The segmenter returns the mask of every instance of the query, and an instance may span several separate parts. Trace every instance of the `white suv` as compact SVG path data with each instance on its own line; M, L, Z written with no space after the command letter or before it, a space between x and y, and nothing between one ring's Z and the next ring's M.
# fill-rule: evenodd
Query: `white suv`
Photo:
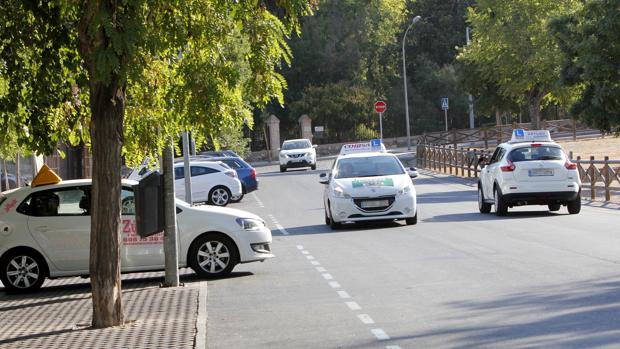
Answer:
M581 206L581 183L576 164L572 163L567 157L560 145L552 141L548 131L526 131L519 129L513 131L513 136L510 142L500 144L496 149L490 160L481 159L485 166L481 171L478 187L478 205L481 213L488 213L493 205L497 216L507 215L508 208L515 206L528 205L548 205L549 211L558 211L562 205L567 206L569 214L576 214L580 212Z
M279 153L280 172L285 172L288 168L309 167L314 171L316 168L316 145L314 145L307 139L295 139L284 141L281 149Z

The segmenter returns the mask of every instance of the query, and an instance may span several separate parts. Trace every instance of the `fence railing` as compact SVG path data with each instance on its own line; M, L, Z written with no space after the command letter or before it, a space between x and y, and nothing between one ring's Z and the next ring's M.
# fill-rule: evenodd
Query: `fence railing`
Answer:
M480 171L480 158L483 154L490 159L491 151L487 149L456 147L449 145L417 144L417 167L458 176L472 178L478 178ZM610 160L606 155L603 160L595 160L595 156L590 156L589 160L584 160L579 156L573 160L571 151L568 156L576 164L582 183L582 197L589 197L592 201L604 197L604 201L620 201L620 160Z
M455 148L458 144L465 143L484 143L484 148L488 148L488 143L494 140L498 144L510 139L512 134L513 129L521 128L527 130L531 129L531 123L513 123L488 127L484 127L473 129L454 129L449 131L426 133L418 138L418 144L452 144ZM541 122L542 129L549 130L552 136L558 133L569 133L575 141L577 138L578 131L589 130L579 122L572 119L563 119L561 120L545 120Z

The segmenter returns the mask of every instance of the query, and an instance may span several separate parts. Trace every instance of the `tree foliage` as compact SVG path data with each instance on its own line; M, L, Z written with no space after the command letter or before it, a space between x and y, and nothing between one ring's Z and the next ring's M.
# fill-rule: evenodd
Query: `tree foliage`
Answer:
M579 91L578 101L573 105L572 113L590 125L607 132L620 133L620 69L618 65L618 57L620 57L620 9L617 1L602 0L585 2L583 7L552 22L551 27L565 58L562 68L562 82L567 85L576 87Z

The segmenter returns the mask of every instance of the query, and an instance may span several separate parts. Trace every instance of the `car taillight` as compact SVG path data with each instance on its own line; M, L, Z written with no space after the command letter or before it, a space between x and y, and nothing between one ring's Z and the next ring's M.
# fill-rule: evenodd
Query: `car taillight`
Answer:
M504 166L501 166L500 168L502 172L510 172L514 171L516 167L512 161L508 160L508 165Z
M234 171L229 171L225 172L225 174L231 177L236 178L238 177L236 172Z
M571 170L576 170L577 168L577 164L573 163L569 160L566 160L565 164L564 165L566 169Z
M530 147L539 147L543 144L539 144L535 143L530 145L532 146Z
M255 168L252 168L251 172L251 176L254 180L257 176L257 173Z

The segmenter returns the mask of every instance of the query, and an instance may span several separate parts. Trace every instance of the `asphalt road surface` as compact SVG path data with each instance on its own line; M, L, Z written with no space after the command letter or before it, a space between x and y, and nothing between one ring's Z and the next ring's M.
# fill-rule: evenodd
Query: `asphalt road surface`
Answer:
M207 348L594 348L619 348L620 339L620 211L613 209L584 206L580 215L568 215L565 206L557 213L549 213L545 206L529 206L511 209L506 217L478 213L474 182L424 172L414 181L418 197L419 223L412 227L400 222L357 225L334 231L325 225L322 199L323 185L318 182L318 175L332 164L324 160L316 171L294 170L281 174L276 166L259 168L260 189L232 206L260 214L272 230L275 258L266 262L238 265L230 278L208 281L208 305Z

